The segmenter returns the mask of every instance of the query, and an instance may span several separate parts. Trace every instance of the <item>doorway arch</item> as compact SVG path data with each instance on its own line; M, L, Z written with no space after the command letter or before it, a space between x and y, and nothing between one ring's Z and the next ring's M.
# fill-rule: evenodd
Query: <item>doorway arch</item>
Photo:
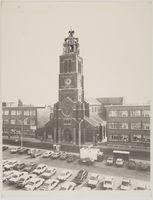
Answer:
M71 130L69 129L65 129L63 135L63 142L68 143L72 143L73 139Z

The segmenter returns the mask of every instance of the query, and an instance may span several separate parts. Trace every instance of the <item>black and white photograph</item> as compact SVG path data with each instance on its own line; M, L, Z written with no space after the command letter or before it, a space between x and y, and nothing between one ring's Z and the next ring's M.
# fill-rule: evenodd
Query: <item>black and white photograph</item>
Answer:
M108 192L113 195L114 191L126 196L131 192L139 194L151 195L151 133L151 60L151 32L152 2L148 0L136 1L68 1L6 0L2 0L1 5L1 102L2 129L1 133L2 155L1 159L2 167L2 193L5 197L10 192L19 192L21 198L23 194L36 191L44 195L47 191L51 193L73 192L74 196L83 193L90 197L91 192L97 193L101 196Z

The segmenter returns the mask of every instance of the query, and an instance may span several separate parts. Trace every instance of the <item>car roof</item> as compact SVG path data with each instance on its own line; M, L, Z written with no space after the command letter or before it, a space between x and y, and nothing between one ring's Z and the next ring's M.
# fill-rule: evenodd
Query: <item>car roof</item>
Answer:
M48 180L44 182L46 183L51 183L57 181L55 182L60 182L56 179L48 179Z
M93 173L89 176L92 177L90 176L95 177L100 176L98 175L99 174Z
M128 178L123 177L122 181L126 181L129 182L131 180Z
M71 170L63 170L60 172L64 173L71 172Z
M65 182L62 186L64 186L75 185L77 185L73 182L67 181L69 182Z
M112 177L111 177L105 176L107 177L104 177L105 182L107 180L108 181L112 181Z
M46 164L39 164L38 167L46 166Z
M35 182L40 179L40 180L44 180L42 178L36 177L34 178L33 178L29 181L31 182Z

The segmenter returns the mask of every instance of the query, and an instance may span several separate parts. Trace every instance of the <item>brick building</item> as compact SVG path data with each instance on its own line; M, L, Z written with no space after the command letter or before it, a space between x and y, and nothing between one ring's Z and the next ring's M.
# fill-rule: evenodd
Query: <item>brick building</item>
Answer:
M24 135L34 137L36 129L37 129L44 126L50 119L50 107L38 107L29 105L24 105L20 106L16 105L11 105L3 104L2 109L2 115L3 123L3 135L13 136L18 135L20 135L23 128Z
M150 142L150 106L148 105L111 105L106 107L106 114L107 126L106 131L107 135L108 143L115 143L124 144L131 143L131 145L144 145L149 146Z

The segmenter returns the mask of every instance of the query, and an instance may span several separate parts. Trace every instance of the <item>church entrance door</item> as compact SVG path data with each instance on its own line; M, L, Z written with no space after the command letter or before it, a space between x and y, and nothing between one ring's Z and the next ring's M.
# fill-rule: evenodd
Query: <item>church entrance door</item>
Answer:
M67 143L72 143L73 137L72 139L72 134L70 129L65 129L64 132L63 137L63 141Z

